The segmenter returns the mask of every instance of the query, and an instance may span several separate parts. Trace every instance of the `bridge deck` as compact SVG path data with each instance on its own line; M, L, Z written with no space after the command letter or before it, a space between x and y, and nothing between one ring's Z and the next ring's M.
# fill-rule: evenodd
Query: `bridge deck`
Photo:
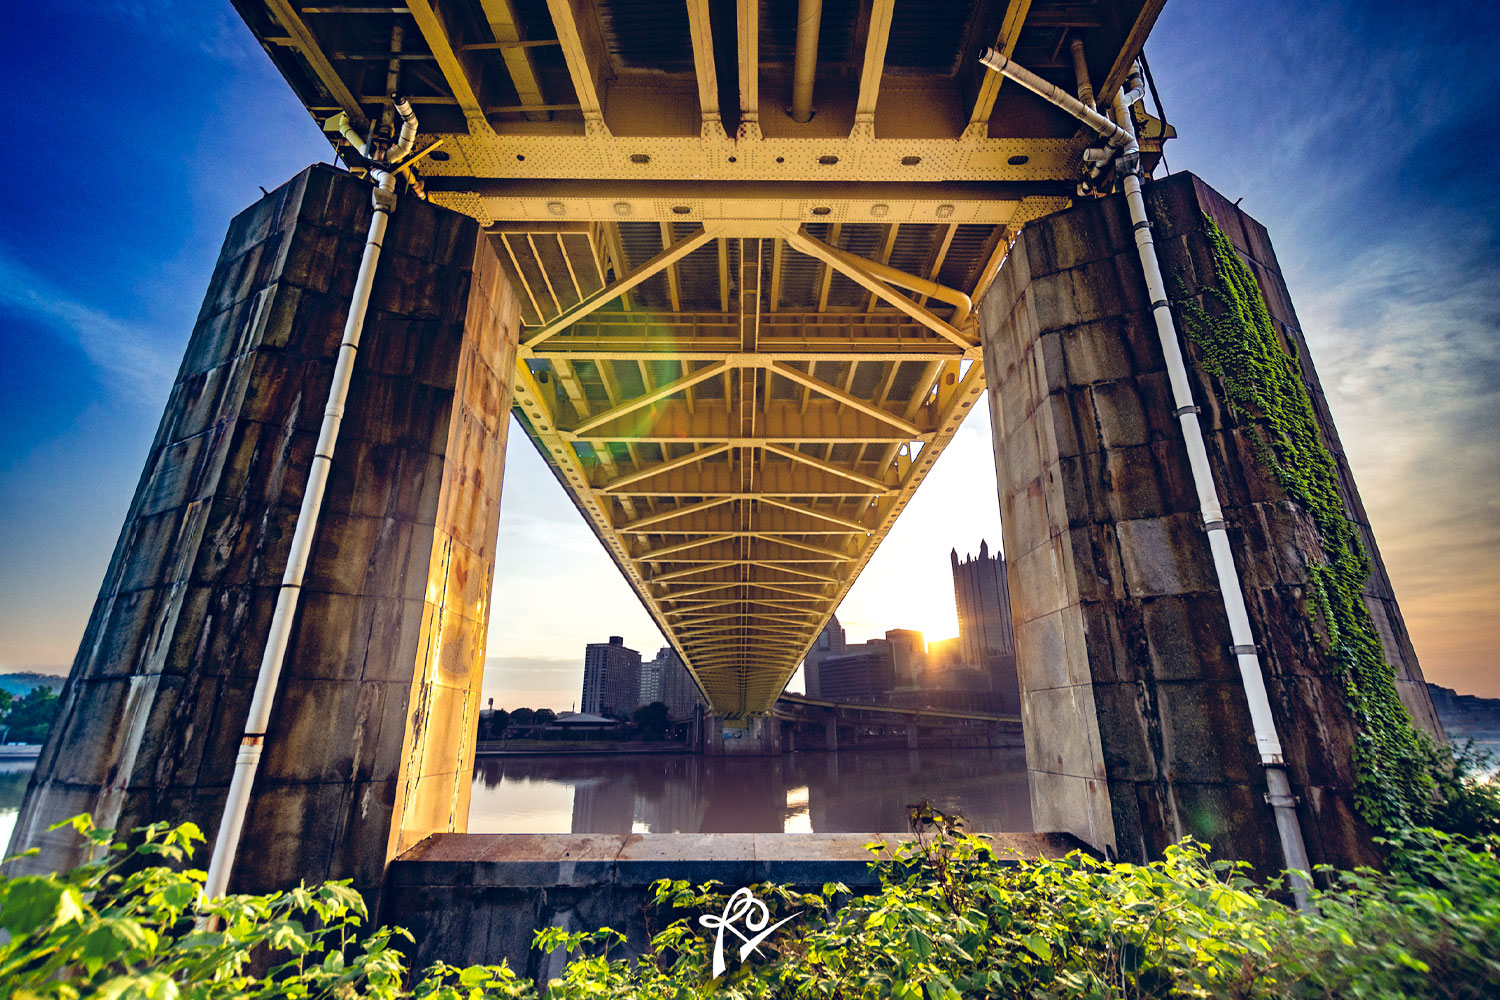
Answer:
M986 387L972 305L985 293L1020 225L1066 206L1086 138L1067 115L979 67L972 53L990 43L1071 90L1070 38L1078 37L1101 95L1120 85L1165 0L1011 0L1006 4L826 0L812 74L813 117L801 123L786 113L796 69L796 5L714 0L650 3L620 0L412 0L399 7L294 7L283 0L235 0L241 12L306 106L320 120L341 110L358 123L390 118L388 93L410 94L421 116L423 140L443 143L422 167L431 198L485 222L522 301L525 326L518 358L514 414L714 705L725 716L766 711ZM1142 121L1148 151L1165 127Z

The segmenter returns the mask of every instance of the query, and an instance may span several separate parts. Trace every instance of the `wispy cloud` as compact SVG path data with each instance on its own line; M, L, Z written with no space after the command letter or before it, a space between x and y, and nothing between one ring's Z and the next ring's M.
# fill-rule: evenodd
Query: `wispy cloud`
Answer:
M1500 77L1494 34L1467 30L1474 8L1440 3L1371 15L1364 5L1339 1L1310 7L1283 2L1241 7L1169 5L1154 40L1153 66L1183 137L1168 153L1174 167L1198 170L1268 226L1419 656L1430 679L1500 696L1494 665L1500 654L1500 453L1500 301L1500 203L1483 173L1460 167L1471 158L1474 130ZM1228 41L1262 58L1224 60Z
M126 404L154 408L159 407L175 374L180 343L171 342L146 325L117 318L77 298L73 292L51 283L0 247L0 308L20 313L46 325L80 348L99 373L107 386Z

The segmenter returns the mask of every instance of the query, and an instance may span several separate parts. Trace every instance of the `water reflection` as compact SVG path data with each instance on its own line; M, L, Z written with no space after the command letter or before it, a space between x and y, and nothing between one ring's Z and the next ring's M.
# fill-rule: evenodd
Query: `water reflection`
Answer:
M6 854L9 843L28 782L35 765L35 760L0 761L0 855Z
M841 753L802 753L770 758L717 758L692 755L500 756L479 758L473 782L469 829L473 833L786 832L892 832L906 829L905 806L925 798L942 811L963 813L972 830L1019 832L1032 830L1023 749L990 750L864 751Z

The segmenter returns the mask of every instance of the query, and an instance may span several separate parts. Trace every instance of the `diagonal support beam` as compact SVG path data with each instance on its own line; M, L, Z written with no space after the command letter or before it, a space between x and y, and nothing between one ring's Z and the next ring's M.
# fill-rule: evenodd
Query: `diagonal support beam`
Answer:
M986 129L980 136L987 137L987 127L1004 76L1000 73L983 72L980 78L979 87L969 121L971 129ZM1032 0L1010 0L994 47L1008 58L1013 54L1023 24L1031 6Z
M735 537L735 533L727 533L696 539L663 548L649 550L633 557L638 562L657 561L676 553L708 545L730 540Z
M977 341L899 292L865 268L872 262L862 261L799 230L787 232L786 239L792 247L827 264L910 317L955 344L967 349L976 346ZM925 279L909 277L914 289L924 294L936 294L935 289L942 289Z
M686 0L703 130L705 134L716 129L719 133L723 132L719 105L718 84L710 20L709 0Z
M777 455L839 477L887 492L892 492L896 489L894 485L853 471L833 463L825 462L797 450L766 443L761 446L765 452Z
M653 574L650 578L650 583L659 583L718 569L733 566L739 564L734 560L726 560L721 562L702 564L685 569L661 574Z
M601 46L591 33L585 34L586 23L580 15L576 0L547 0L547 5L565 60L585 123L603 128L602 111L593 57L604 58Z
M732 502L732 498L721 497L639 518L615 529L621 534L646 532L651 528L677 517L690 515ZM657 529L656 533L670 533L670 529Z
M776 544L783 545L816 554L825 555L837 560L846 561L856 557L852 554L847 552L829 549L781 537L774 532L755 532L755 537Z
M768 366L769 370L829 398L896 427L914 439L924 438L925 432L915 424L876 405L845 392L785 363L775 362Z
M741 124L741 132L758 131L758 84L760 67L758 58L759 0L736 0L738 54L738 80ZM752 129L744 128L747 122Z
M517 94L519 104L526 106L538 106L546 104L530 48L522 45L506 45L499 50ZM520 19L514 7L514 0L481 0L481 8L497 43L517 43L524 40ZM529 120L542 121L550 119L552 115L544 110L528 113Z
M719 376L731 366L726 363L711 365L664 385L641 396L622 403L617 406L592 416L572 429L572 435L582 435L613 420L671 396L702 381Z
M296 9L286 0L267 0L267 9L272 16L286 31L318 80L337 105L349 115L350 119L361 124L367 121L361 105L336 71Z
M449 4L438 3L434 0L407 0L407 6L417 24L472 132L485 133L491 131L476 86L480 77L469 56L461 51L454 39L453 27L445 13Z
M531 348L561 332L573 323L597 310L666 268L717 236L717 230L710 230L700 227L692 234L668 247L641 265L543 325L533 334L523 341L523 347Z
M709 457L728 451L732 446L726 443L693 452L670 461L654 465L613 481L600 488L597 492L606 493L613 492L638 481L704 460Z
M874 0L869 18L869 26L862 65L856 108L855 131L873 130L873 123L884 67L896 0Z
M759 502L847 527L856 532L867 534L871 533L874 529L857 521L831 514L826 513L768 497L763 496L758 498Z

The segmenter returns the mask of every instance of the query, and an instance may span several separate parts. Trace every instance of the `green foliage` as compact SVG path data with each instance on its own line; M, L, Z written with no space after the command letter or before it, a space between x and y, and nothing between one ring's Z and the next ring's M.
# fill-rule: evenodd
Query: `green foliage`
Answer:
M1255 278L1212 219L1206 218L1218 285L1207 289L1207 310L1189 301L1177 302L1188 335L1200 349L1229 409L1248 423L1256 455L1289 497L1307 512L1317 530L1325 563L1309 565L1312 605L1324 627L1326 650L1343 674L1348 705L1358 725L1355 750L1356 804L1364 818L1379 829L1394 830L1433 819L1435 771L1440 756L1433 742L1415 728L1395 689L1395 677L1362 595L1371 568L1357 531L1345 514L1336 462L1320 436L1315 411L1296 359L1284 349Z
M739 998L887 997L940 1000L968 997L1117 1000L1155 997L1314 998L1337 997L1483 997L1500 988L1500 866L1492 852L1432 831L1414 831L1392 851L1405 861L1392 872L1325 873L1333 887L1314 894L1315 910L1304 915L1288 908L1247 878L1244 864L1209 861L1206 846L1186 840L1151 865L1108 864L1078 853L1059 860L1002 861L982 838L964 836L947 817L932 814L924 825L936 833L898 846L880 862L880 892L839 905L848 888L833 883L812 894L770 884L754 887L777 920L796 911L794 922L762 946L769 954L710 981L712 939L696 931L693 915L672 922L637 960L608 959L624 938L610 929L572 935L552 927L536 934L539 949L566 948L572 959L564 976L550 984L549 1000L680 998L717 994ZM655 885L656 907L696 914L721 912L725 898L713 883L695 887L679 880Z
M1496 771L1497 762L1493 754L1476 749L1471 739L1465 745L1450 745L1451 761L1446 761L1434 771L1440 793L1435 809L1434 826L1453 834L1500 845L1500 781L1490 778Z
M112 832L96 829L87 816L64 822L91 844L98 859L60 875L0 877L0 996L17 1000L215 1000L219 998L291 998L470 1000L476 987L489 997L523 996L531 989L503 966L458 970L438 965L413 985L393 941L409 935L396 928L363 929L367 913L362 897L344 881L261 896L203 897L203 871L183 868L202 835L196 826L157 824L137 830L133 848L114 842Z
M1352 873L1326 871L1332 887L1318 896L1319 911L1300 920L1295 943L1297 964L1305 977L1298 995L1323 998L1366 997L1394 998L1419 997L1480 998L1500 996L1500 869L1493 840L1485 844L1426 829L1406 831L1389 843L1396 872L1389 876L1365 868Z
M1314 892L1315 911L1298 914L1246 877L1244 865L1210 860L1207 846L1187 840L1150 865L1109 864L1077 852L1059 860L998 858L990 844L925 804L913 807L915 839L899 845L871 844L881 886L863 898L834 882L808 893L773 884L753 887L776 919L795 918L761 945L761 954L711 979L713 936L697 927L699 914L722 914L726 898L717 883L657 882L648 914L675 916L639 957L620 957L625 935L608 928L574 934L552 926L535 932L535 948L566 953L566 967L541 993L548 1000L689 1000L696 997L952 1000L962 997L1116 1000L1175 997L1277 998L1481 998L1500 993L1500 863L1492 846L1426 830L1411 830L1390 845L1391 871L1324 872L1329 889ZM438 963L413 977L395 945L409 936L397 928L365 929L365 904L345 882L259 896L202 897L202 872L182 869L201 836L194 826L143 828L128 851L81 816L70 824L97 849L101 859L59 876L0 877L0 996L17 1000L213 1000L232 997L304 1000L535 1000L538 990L503 965L460 968Z
M0 733L4 734L4 741L12 743L40 743L45 740L58 711L59 695L47 687L38 685L17 700L7 692L0 692Z

